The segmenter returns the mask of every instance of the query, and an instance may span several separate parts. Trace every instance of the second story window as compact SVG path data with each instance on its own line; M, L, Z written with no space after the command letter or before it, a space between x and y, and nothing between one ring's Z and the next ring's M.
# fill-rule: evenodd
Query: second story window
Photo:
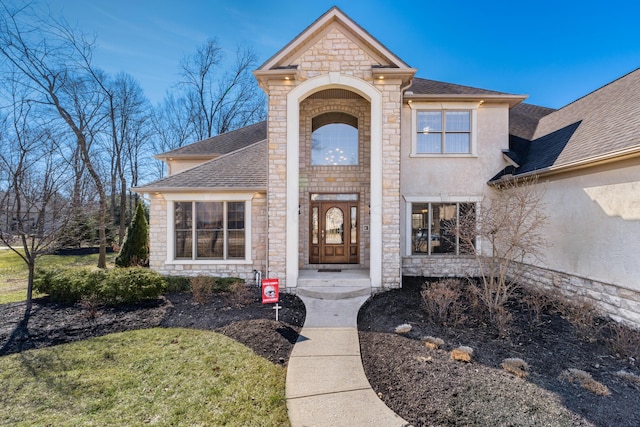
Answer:
M345 166L358 165L358 122L357 118L346 113L334 112L330 112L314 117L312 123L311 166Z
M471 111L435 110L421 110L416 112L416 154L466 154L471 152Z

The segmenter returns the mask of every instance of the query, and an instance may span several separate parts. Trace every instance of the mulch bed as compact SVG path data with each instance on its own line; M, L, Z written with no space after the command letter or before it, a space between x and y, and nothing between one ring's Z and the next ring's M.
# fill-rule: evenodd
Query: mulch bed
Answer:
M613 354L601 340L580 339L571 323L555 313L544 313L538 324L522 306L510 307L515 319L507 338L500 337L494 328L480 321L469 321L455 328L440 326L429 321L421 304L420 290L424 279L405 278L403 288L376 295L363 306L359 316L360 342L364 368L372 387L389 407L415 426L640 426L640 385L621 379L616 374L620 369L640 376L640 367L636 359ZM286 365L305 318L304 304L295 295L281 294L280 321L276 322L272 305L261 305L259 288L251 287L248 301L239 306L226 294L215 295L207 304L195 304L190 293L176 293L136 306L92 310L79 304L62 305L49 302L46 298L36 299L27 330L16 330L24 309L24 303L0 304L0 355L80 340L115 332L152 327L182 327L211 330L224 334L246 345L273 363ZM586 371L609 388L610 396L600 396L558 378L568 367ZM519 378L500 369L502 360L509 357L520 357L531 366L528 378ZM471 363L452 361L448 352L461 345L473 347L474 355ZM421 338L427 335L442 338L445 344L438 350L427 349ZM405 323L412 325L412 331L405 335L394 334L395 327Z
M305 307L299 298L288 294L281 294L279 320L275 322L275 312L272 304L261 305L261 293L257 287L251 287L245 304L237 305L225 294L214 295L209 303L201 304L195 303L190 293L173 293L156 300L137 305L112 308L104 307L94 310L78 304L65 305L49 302L47 298L35 299L27 330L16 329L24 313L24 303L15 303L0 305L0 356L18 352L86 339L116 332L155 327L182 327L217 331L244 344L273 363L286 364L305 317Z
M499 336L496 329L482 322L469 321L458 327L443 327L429 321L421 304L420 290L425 279L405 278L403 288L376 295L361 309L359 317L360 341L364 367L372 387L389 407L415 426L527 426L531 425L548 426L640 426L640 385L620 378L616 374L620 369L640 376L640 367L635 357L624 357L614 354L599 340L578 338L574 326L558 314L543 313L538 324L524 307L516 305L509 307L514 316L513 324L506 338ZM596 395L575 384L559 379L560 373L569 368L584 370L610 389L610 396ZM500 367L504 358L521 358L530 365L530 375L523 379L508 373ZM471 347L475 353L470 364L451 360L449 351L461 345ZM430 350L422 340L424 336L440 337L445 343L440 349ZM393 332L397 326L406 323L412 326L411 332L402 336Z

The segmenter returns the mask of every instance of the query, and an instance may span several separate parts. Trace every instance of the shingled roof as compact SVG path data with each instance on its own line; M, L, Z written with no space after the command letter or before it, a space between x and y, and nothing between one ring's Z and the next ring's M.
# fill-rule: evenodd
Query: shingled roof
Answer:
M420 78L413 78L413 84L407 89L417 95L457 95L479 95L484 94L507 95L507 93L500 92L478 88L466 86L444 82Z
M203 140L154 156L159 159L170 158L214 157L230 153L253 144L267 138L267 122L263 121L245 127L222 134Z
M540 119L556 110L531 104L521 103L510 109L509 114L509 133L514 136L528 140L532 140Z
M526 129L519 136L511 132L509 157L518 163L517 167L509 167L494 177L490 182L495 181L508 174L519 175L540 171L556 171L579 165L583 166L593 162L633 153L640 154L640 68L555 111L542 116L539 120L530 140L522 137L532 130L534 119L530 114L531 121L525 124ZM523 107L522 112L536 114L535 109L526 111L527 107ZM545 110L538 110L537 113L543 114Z
M198 166L133 189L137 193L163 192L229 190L242 190L261 191L266 190L267 182L267 144L266 139L259 142L206 162Z

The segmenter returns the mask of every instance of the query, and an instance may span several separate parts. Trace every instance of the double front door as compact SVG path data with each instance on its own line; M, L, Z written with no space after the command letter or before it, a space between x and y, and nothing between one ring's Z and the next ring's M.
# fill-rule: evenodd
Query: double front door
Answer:
M357 199L353 201L311 201L310 218L310 264L347 264L352 263L357 264L359 260L358 205Z

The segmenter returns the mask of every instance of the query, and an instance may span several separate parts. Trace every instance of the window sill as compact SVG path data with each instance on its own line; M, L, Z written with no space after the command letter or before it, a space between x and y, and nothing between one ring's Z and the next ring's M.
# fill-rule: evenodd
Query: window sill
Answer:
M477 154L467 153L451 153L437 154L438 153L431 154L420 154L412 153L408 156L411 158L439 158L437 159L446 158L477 158L478 156Z
M252 264L252 260L242 260L238 259L234 260L202 260L176 259L178 260L172 259L174 260L166 260L165 263L167 265L247 265Z

